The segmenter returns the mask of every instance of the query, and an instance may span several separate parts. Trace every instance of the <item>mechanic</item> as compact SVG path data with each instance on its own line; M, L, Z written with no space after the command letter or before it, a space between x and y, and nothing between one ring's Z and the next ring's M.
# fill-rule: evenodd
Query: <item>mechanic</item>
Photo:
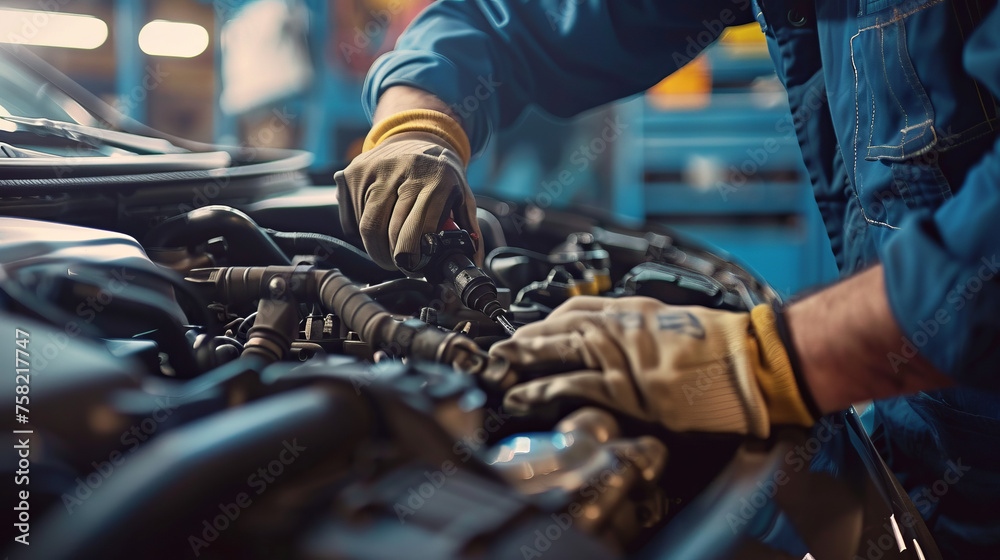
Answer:
M491 352L508 359L516 371L565 371L516 386L507 393L504 405L524 413L560 402L591 402L680 431L732 432L766 437L774 424L812 425L818 417L875 398L874 417L886 461L916 502L946 557L995 558L1000 537L1000 402L997 360L1000 356L1000 156L996 99L1000 92L1000 12L995 1L957 0L703 0L696 2L629 0L445 0L434 3L414 21L392 51L375 62L368 75L363 102L374 123L363 152L346 169L345 180L366 250L384 267L410 264L419 251L419 234L437 230L450 210L461 227L477 232L474 203L463 169L493 131L511 124L530 103L563 118L647 89L681 66L720 34L724 26L757 21L765 33L778 76L786 87L799 145L844 280L779 310L762 305L745 314L665 305L654 300L573 298L544 321L524 327ZM958 460L967 471L932 502L923 498Z

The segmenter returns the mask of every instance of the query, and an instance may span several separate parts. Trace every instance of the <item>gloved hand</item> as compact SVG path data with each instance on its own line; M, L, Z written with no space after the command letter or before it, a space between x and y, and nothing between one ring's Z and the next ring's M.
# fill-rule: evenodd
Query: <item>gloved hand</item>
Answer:
M421 235L440 231L445 221L453 214L456 224L470 233L477 242L477 265L482 263L482 246L474 197L467 183L465 172L471 150L466 134L455 120L437 111L420 109L404 111L379 122L368 135L363 151L346 169L335 176L339 190L342 226L347 233L359 234L366 250L377 264L389 270L411 270L419 260Z
M767 437L773 424L812 425L818 414L809 394L798 387L790 361L778 333L775 313L770 306L760 305L748 313L727 312L700 307L670 306L645 296L614 299L579 296L557 308L546 320L521 327L510 339L494 346L489 355L506 359L517 380L505 396L504 405L511 413L522 414L568 405L595 404L649 422L657 422L674 431L726 432ZM528 382L522 380L540 374L548 375Z

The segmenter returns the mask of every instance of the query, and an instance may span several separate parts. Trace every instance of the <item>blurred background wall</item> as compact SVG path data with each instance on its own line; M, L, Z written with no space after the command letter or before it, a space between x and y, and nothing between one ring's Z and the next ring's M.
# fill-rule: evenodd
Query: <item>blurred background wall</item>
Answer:
M835 277L835 267L799 156L783 90L774 74L760 29L755 24L727 30L723 38L677 73L643 94L564 122L532 110L515 127L493 138L486 153L470 167L470 181L477 192L543 207L579 204L631 223L654 219L730 253L762 274L777 289L786 295ZM237 145L298 147L315 152L314 177L319 184L329 184L333 173L356 155L369 126L360 106L361 83L371 62L388 49L427 0L0 0L0 41L26 43L37 54L127 114L164 131L192 139Z

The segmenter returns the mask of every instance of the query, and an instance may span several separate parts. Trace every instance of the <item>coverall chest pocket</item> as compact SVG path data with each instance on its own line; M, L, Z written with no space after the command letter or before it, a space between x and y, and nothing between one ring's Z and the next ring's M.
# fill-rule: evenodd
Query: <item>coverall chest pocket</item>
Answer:
M851 61L854 67L857 105L856 171L889 179L876 185L869 181L868 189L880 191L862 197L862 207L875 193L882 218L890 225L901 219L906 209L937 207L953 193L938 164L938 155L972 139L992 132L996 123L996 103L987 91L966 75L962 66L962 54L965 38L997 2L973 0L857 0L859 4L857 33L850 40ZM900 199L906 205L893 211L886 201ZM890 174L871 167L876 161L890 168ZM865 184L864 178L855 176L859 184Z

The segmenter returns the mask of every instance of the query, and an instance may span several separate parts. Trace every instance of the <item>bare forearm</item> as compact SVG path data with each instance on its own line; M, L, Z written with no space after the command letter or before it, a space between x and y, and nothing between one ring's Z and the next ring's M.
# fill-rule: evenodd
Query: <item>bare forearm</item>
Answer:
M891 313L885 291L882 266L877 266L809 297L789 307L787 317L793 342L799 355L802 373L817 404L824 413L842 410L856 402L918 392L951 385L950 379L937 371L919 355L907 356L903 337Z
M408 86L392 86L380 95L373 117L373 124L377 123L394 114L411 109L429 109L444 113L462 124L458 114L443 101L434 95L421 89Z

